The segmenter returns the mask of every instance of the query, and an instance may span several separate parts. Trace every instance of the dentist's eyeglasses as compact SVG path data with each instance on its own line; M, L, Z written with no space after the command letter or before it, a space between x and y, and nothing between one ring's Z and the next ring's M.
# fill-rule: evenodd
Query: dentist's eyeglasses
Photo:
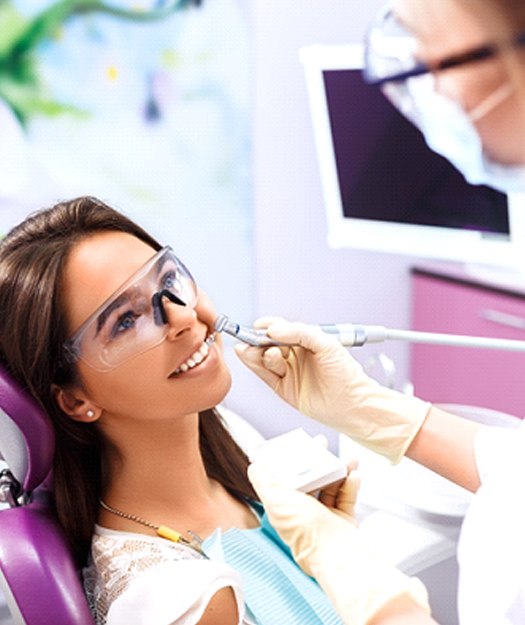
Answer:
M416 41L414 36L399 20L388 5L379 14L369 30L365 45L365 62L364 77L367 83L378 86L382 86L388 83L399 83L415 77L434 72L446 70L496 57L505 48L511 48L525 46L525 33L521 33L511 40L502 45L487 44L441 60L434 63L425 63L418 60L416 54Z
M164 297L181 306L195 307L197 300L197 289L195 281L186 267L175 255L170 247L165 247L157 253L90 316L64 345L65 358L67 362L72 363L80 359L96 370L101 371L108 371L117 367L133 357L158 345L166 338L168 330L167 319L163 303Z

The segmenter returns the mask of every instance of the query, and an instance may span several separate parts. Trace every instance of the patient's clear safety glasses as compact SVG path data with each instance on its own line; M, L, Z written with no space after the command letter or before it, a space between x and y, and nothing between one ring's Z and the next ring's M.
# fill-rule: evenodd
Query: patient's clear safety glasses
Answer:
M483 61L494 57L504 49L525 46L525 33L521 33L509 41L498 44L488 44L456 54L432 63L423 62L417 58L417 42L415 36L403 25L388 4L377 16L370 28L367 35L365 45L365 64L364 75L366 82L373 85L382 86L388 83L401 83L411 78L434 72L446 70L469 64Z
M80 359L96 370L101 371L110 371L133 357L158 345L166 338L168 330L167 318L164 308L164 299L169 300L177 305L194 307L197 300L197 288L194 280L187 268L175 255L170 247L165 247L156 254L89 317L64 345L66 360L71 363Z

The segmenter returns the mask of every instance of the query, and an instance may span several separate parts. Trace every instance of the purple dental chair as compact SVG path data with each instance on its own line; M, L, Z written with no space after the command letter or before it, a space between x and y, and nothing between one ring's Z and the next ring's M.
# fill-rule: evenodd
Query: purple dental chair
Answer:
M0 459L8 466L0 471L0 500L3 504L0 514L0 589L4 595L14 623L18 625L95 625L84 595L79 575L64 536L54 516L53 509L49 504L49 494L42 485L51 470L54 451L54 433L49 419L29 396L23 392L4 370L0 367Z

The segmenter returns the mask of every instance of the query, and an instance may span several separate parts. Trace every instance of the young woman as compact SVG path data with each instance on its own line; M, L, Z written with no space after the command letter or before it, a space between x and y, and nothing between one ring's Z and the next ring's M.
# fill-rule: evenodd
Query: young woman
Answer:
M35 397L52 419L56 432L56 454L52 481L57 514L80 565L84 567L85 586L97 624L134 625L277 623L317 624L341 622L321 589L295 564L268 523L246 476L247 458L229 434L215 408L230 388L230 375L223 359L219 337L214 334L215 310L171 248L162 246L130 220L94 198L82 197L34 214L10 232L0 245L0 358L15 379Z
M461 625L497 624L516 625L525 623L525 545L523 530L525 522L525 428L511 434L498 432L455 417L420 400L385 389L366 376L347 351L317 329L302 325L263 323L275 340L302 345L289 350L238 348L242 359L286 400L309 415L335 427L396 463L404 454L476 493L463 525L458 555L460 567L459 608ZM366 52L366 78L384 89L389 98L422 130L430 146L450 159L471 183L491 185L501 191L525 191L525 4L520 0L393 0L371 25ZM319 506L312 513L313 502L294 493L293 506L287 494L266 486L263 478L257 489L275 526L291 546L297 558L301 545L315 532L317 547L300 559L305 569L314 574L350 623L384 625L397 623L424 625L430 617L406 598L393 600L387 591L389 579L380 566L363 566L362 548L354 530L345 527ZM363 605L362 595L370 599L358 621L352 620L356 604Z

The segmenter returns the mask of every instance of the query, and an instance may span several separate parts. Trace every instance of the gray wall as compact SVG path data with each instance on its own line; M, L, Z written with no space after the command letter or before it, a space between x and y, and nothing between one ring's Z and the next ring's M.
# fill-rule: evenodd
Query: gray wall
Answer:
M254 0L248 3L248 17L252 30L253 54L253 172L255 223L255 316L270 314L312 322L349 321L408 328L410 313L409 267L414 263L414 258L351 250L334 250L327 247L325 217L303 71L298 58L298 50L305 45L361 42L368 22L382 4L382 0ZM226 404L249 418L265 435L274 434L300 425L311 431L318 431L318 425L301 417L278 401L230 356L235 382ZM395 360L400 384L407 378L407 345L382 345L380 350ZM353 354L362 362L380 349L370 346L354 350Z

